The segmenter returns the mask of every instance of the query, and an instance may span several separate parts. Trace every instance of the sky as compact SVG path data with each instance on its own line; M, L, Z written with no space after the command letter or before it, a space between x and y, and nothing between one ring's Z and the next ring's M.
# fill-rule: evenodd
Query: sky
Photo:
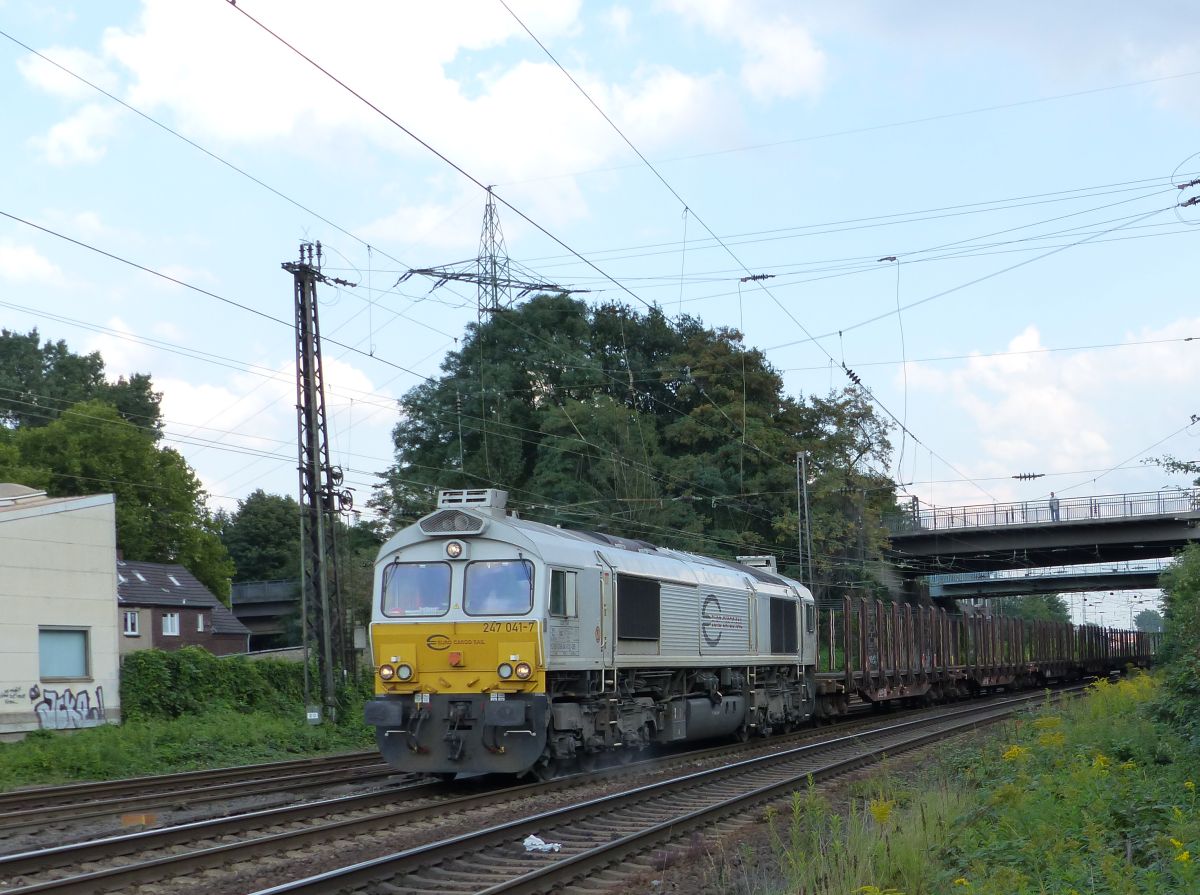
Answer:
M850 367L896 422L891 475L926 505L949 506L1155 490L1189 483L1141 461L1165 454L1196 460L1200 322L1193 286L1200 207L1177 208L1200 188L1177 189L1200 173L1200 14L1189 2L1086 2L928 5L747 0L654 0L638 3L508 0L425 3L289 0L112 0L103 4L0 0L0 93L4 98L0 235L0 325L102 352L110 375L149 372L162 393L167 439L195 468L216 507L232 508L253 489L296 492L292 280L279 264L296 259L301 240L321 240L327 273L358 285L320 291L331 444L361 507L391 457L398 398L438 367L476 314L474 290L397 281L404 270L470 259L477 253L486 184L501 198L500 220L510 257L547 280L588 290L588 302L619 300L742 330L799 397L845 387ZM323 74L278 40L285 40L343 83Z

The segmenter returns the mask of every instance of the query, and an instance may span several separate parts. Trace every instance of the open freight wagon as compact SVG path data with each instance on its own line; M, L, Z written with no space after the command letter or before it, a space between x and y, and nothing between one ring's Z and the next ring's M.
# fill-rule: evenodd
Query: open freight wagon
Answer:
M883 602L869 598L847 597L839 604L823 605L819 614L817 680L819 714L830 717L846 713L854 699L878 705L889 701L932 702L977 693L984 689L1030 687L1118 671L1128 666L1146 667L1158 646L1159 634L1056 622L953 613L938 607Z

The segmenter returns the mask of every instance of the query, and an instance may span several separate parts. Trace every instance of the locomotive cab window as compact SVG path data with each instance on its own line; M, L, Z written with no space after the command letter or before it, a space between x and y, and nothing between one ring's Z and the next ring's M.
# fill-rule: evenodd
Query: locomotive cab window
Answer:
M464 590L464 611L470 615L524 615L532 609L532 565L525 560L474 561L467 566Z
M424 617L444 615L448 611L450 602L451 569L448 563L393 563L384 569L383 577L382 612L389 617Z
M576 593L576 587L577 573L556 569L551 571L549 610L550 616L572 618L577 616Z
M812 633L816 631L816 609L814 603L805 603L805 612L806 628L807 632Z

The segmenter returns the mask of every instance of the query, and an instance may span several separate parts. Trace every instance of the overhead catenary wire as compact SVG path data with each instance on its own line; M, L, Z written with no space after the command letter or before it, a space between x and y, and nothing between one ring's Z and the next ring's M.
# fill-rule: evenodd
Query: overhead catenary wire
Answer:
M487 191L489 186L481 181L352 87L231 0L227 0L227 5L239 13L321 73L437 157L482 190ZM492 195L507 208L564 249L579 259L631 297L649 309L653 306L622 283L609 275L596 264L575 250L560 238L501 195L492 190Z
M1199 76L1200 71L1187 71L1066 93L926 116L778 140L683 155L660 159L659 163L664 164L778 147L873 132L1034 105ZM507 186L546 180L605 173L638 167L632 163L580 171L548 175L511 182Z

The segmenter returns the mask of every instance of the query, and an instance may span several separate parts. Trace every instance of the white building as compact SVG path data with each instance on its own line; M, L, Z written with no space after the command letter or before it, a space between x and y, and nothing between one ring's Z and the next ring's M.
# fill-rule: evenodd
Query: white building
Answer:
M115 505L113 494L56 498L20 485L0 484L0 736L38 729L70 729L120 721L118 655Z

